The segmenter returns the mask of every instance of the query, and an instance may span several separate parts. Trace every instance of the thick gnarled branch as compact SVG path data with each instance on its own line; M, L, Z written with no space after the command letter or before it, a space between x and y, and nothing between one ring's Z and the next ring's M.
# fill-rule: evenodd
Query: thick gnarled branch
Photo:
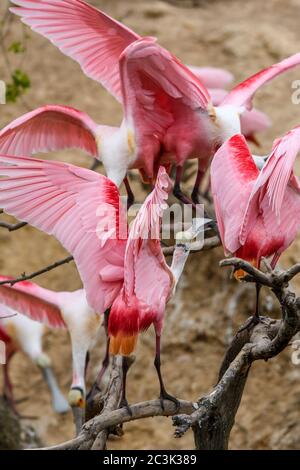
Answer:
M236 269L243 269L253 280L271 288L277 297L282 307L283 316L281 321L264 317L260 317L258 322L253 321L253 317L240 328L226 354L219 373L219 381L210 394L202 398L198 402L199 409L189 416L178 415L173 418L173 422L176 427L175 436L180 438L189 428L193 429L197 449L219 450L228 448L229 437L242 396L250 368L253 362L260 359L267 360L277 355L285 348L300 329L300 299L296 298L295 294L288 290L288 282L300 272L300 264L296 265L284 272L276 272L268 270L268 273L264 273L246 262L237 258L221 261L221 266L232 266Z

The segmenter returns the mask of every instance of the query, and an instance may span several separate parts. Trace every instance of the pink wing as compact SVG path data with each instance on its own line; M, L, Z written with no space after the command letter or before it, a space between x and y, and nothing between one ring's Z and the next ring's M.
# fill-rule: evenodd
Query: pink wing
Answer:
M79 148L96 157L98 157L97 143L96 142L97 133L101 133L101 126L99 126L86 114L70 107L55 105L48 105L37 109L22 116L12 122L0 131L0 152L10 155L28 155L40 152L54 151L69 148Z
M161 148L162 141L167 129L179 118L189 121L189 113L195 115L195 111L206 111L210 98L207 90L188 68L170 53L161 47L151 38L143 38L129 46L122 55L120 61L120 71L126 120L134 129L139 151L137 158L141 160L148 173L152 175L154 161Z
M208 90L211 98L212 104L215 106L219 106L225 98L227 96L228 92L227 90L220 88L209 88Z
M264 113L254 108L246 111L240 116L242 134L247 138L249 137L250 139L257 133L263 132L267 130L272 124L270 118Z
M140 331L147 328L155 321L157 326L161 326L166 303L171 292L173 281L173 276L164 258L160 244L160 227L163 210L167 207L166 201L170 187L170 180L164 168L160 167L154 190L146 199L131 227L126 248L124 268L124 282L122 290L113 305L109 317L109 334L118 339L120 334L128 338L132 338ZM128 354L134 349L134 341L129 348L113 339L112 353L123 353Z
M225 87L234 80L234 76L230 72L224 69L220 68L211 67L207 67L187 66L191 71L202 83L205 87L210 88L216 89Z
M218 225L223 246L226 254L236 252L240 246L239 235L248 200L255 180L259 173L248 147L244 137L240 135L235 135L223 144L214 156L211 166L211 185Z
M300 52L292 56L261 71L255 74L238 85L228 94L222 104L225 105L245 106L249 109L253 108L252 107L252 99L257 90L266 83L270 81L282 73L300 64Z
M125 295L128 300L133 294L150 307L165 301L169 297L173 277L162 252L160 241L160 231L162 215L167 206L168 193L171 188L171 181L164 168L160 167L154 189L146 199L137 216L131 226L127 244L125 257L124 286Z
M120 101L123 101L120 91L119 68L119 57L125 48L132 42L139 39L138 35L117 21L90 5L80 0L12 0L19 7L11 8L12 12L20 16L23 22L28 25L34 30L50 40L65 54L77 61L87 76L99 82Z
M87 293L88 302L94 310L100 313L110 306L122 285L124 256L127 235L126 230L126 213L121 204L117 186L107 178L95 172L60 162L45 161L32 158L0 156L0 176L6 177L0 180L0 206L8 213L56 237L69 252L73 255Z
M287 189L290 185L294 188L294 192L300 193L300 184L293 172L293 168L296 157L300 149L300 125L284 135L282 138L275 140L271 153L266 163L261 171L257 180L253 187L245 215L241 235L241 241L245 240L252 227L253 214L256 210L258 204L265 198L268 202L271 212L278 218L282 213L283 203Z
M54 328L67 328L61 314L60 309L55 305L34 294L33 292L38 293L38 285L25 281L20 283L19 283L12 287L8 285L0 285L0 305L2 304L19 313L27 316L33 320L38 321ZM8 277L0 276L0 281L10 280L12 278Z

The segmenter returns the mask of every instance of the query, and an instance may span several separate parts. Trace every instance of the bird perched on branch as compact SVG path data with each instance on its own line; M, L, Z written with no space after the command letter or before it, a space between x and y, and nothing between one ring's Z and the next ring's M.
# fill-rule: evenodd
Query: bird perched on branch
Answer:
M259 269L262 257L271 259L271 267L274 268L280 256L290 245L294 240L299 230L300 222L300 186L298 178L293 174L293 167L295 159L300 148L300 127L296 127L280 138L275 140L270 154L260 172L255 163L255 160L243 136L235 135L222 145L213 159L211 166L211 185L217 220L222 242L226 255L231 254L250 262ZM240 270L234 274L239 279L245 275L244 271ZM257 284L257 301L260 288ZM258 302L255 310L258 317Z
M51 366L51 361L48 355L43 351L42 342L43 336L45 332L45 327L44 325L25 316L17 313L15 309L12 310L5 305L1 304L1 293L0 296L0 308L1 314L4 318L0 318L0 340L5 343L5 363L3 366L4 388L4 395L8 403L16 414L18 414L13 393L13 386L9 374L9 368L10 362L16 352L21 351L27 355L31 360L35 364L40 368L44 379L48 386L52 397L52 405L55 412L60 413L66 413L69 409L68 403L59 388ZM1 281L7 279L0 275Z
M76 430L80 430L84 420L85 398L86 393L85 376L89 351L95 343L100 329L102 318L91 309L87 303L85 291L81 289L73 292L57 292L43 288L32 282L23 281L12 286L8 285L0 285L0 299L1 309L8 308L10 313L15 312L21 314L2 320L6 333L9 338L7 352L9 361L16 349L16 344L30 356L42 369L46 380L53 394L54 407L58 410L66 411L67 403L59 393L51 372L49 360L41 350L41 339L44 325L54 328L67 328L71 339L73 365L72 383L69 394L69 404L72 408ZM7 374L8 366L8 361L4 369L6 389L11 397L11 385ZM10 280L11 278L0 276L1 281Z
M208 90L191 70L165 49L159 46L153 38L143 38L102 12L80 0L13 0L17 7L10 9L34 30L48 38L64 52L78 62L87 76L99 82L122 103L124 110L124 120L119 128L98 126L85 115L60 107L45 109L23 119L2 131L0 143L2 152L14 154L16 147L13 142L19 142L18 146L23 153L30 153L34 150L61 148L68 146L79 146L96 156L100 155L108 175L119 187L131 167L139 169L145 180L154 182L159 165L176 165L177 171L174 193L184 202L191 202L181 193L180 184L184 162L190 158L198 158L199 167L192 199L197 202L198 189L203 175L216 148L227 138L240 131L240 116L250 104L253 94L265 83L284 71L300 63L300 54L295 55L258 73L233 89L218 106L213 106ZM129 183L125 181L129 192Z
M160 226L163 209L167 207L166 202L171 184L170 180L164 168L160 168L155 186L143 204L128 234L125 208L122 205L117 186L103 175L65 163L41 160L25 157L0 156L0 205L6 213L13 215L54 236L72 253L85 288L88 303L94 311L102 313L111 308L108 325L111 353L130 354L134 349L138 333L153 323L156 330L156 366L160 382L161 398L173 398L166 393L160 373L160 341L165 305L182 271L187 254L187 250L180 247L175 252L171 270L166 263L160 245ZM6 290L10 293L12 289L7 286ZM80 325L80 313L77 317Z

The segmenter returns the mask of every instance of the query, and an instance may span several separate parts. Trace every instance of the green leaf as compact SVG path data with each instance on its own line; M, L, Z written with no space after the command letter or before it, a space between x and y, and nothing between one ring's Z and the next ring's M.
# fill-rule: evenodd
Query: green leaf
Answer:
M28 75L19 69L18 69L13 72L12 77L11 75L12 81L6 85L6 101L15 103L20 96L29 88L31 84Z
M27 74L22 71L18 69L12 74L12 77L13 81L16 86L21 88L24 90L28 89L30 86L31 85L30 80Z
M25 48L23 44L19 41L15 41L9 46L8 51L15 53L15 54L24 53L26 49Z

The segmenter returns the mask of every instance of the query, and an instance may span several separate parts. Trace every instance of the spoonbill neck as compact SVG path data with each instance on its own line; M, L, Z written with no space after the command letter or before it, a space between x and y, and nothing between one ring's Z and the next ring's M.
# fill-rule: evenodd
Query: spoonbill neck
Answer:
M221 135L221 139L223 143L225 141L234 135L241 134L241 129L240 116L242 112L242 109L236 106L230 105L225 105L221 106L213 107L216 115L216 123L220 127Z
M134 130L132 126L123 121L120 127L111 135L104 136L100 145L98 141L99 152L101 152L102 160L108 178L110 179L119 187L122 183L126 175L128 169L134 162L136 158L137 149Z
M190 242L186 240L180 240L176 245L173 255L171 267L170 268L174 278L174 283L173 292L175 292L177 284L182 274L187 260L190 252Z

